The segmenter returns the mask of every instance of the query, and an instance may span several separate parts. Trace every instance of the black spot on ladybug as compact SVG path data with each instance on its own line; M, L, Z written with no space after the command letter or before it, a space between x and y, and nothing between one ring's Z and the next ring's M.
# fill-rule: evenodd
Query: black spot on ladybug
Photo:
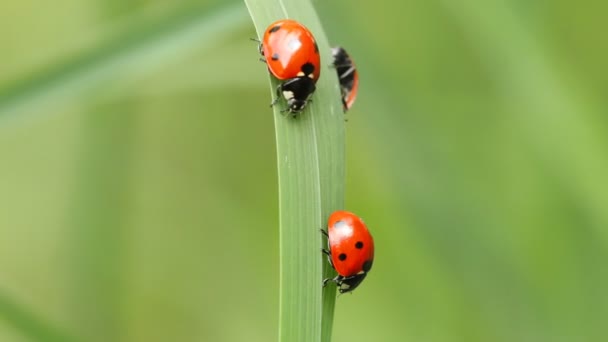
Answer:
M309 75L313 73L315 69L314 65L310 63L305 63L307 64L302 65L301 70L304 74L305 75Z
M279 59L279 57L278 52L277 54L276 52L272 54L271 59L275 61Z
M319 49L317 44L315 40L314 46L315 48L315 53L319 54L317 53L319 53Z
M281 26L279 25L277 25L273 27L269 30L269 33L273 33L279 30Z
M346 260L347 256L345 253L340 253L342 254L339 254L338 258L341 262L342 261Z
M369 272L371 269L373 262L373 260L368 260L363 263L362 268L364 272Z
M358 249L362 249L364 245L362 241L357 241L355 245L356 248Z

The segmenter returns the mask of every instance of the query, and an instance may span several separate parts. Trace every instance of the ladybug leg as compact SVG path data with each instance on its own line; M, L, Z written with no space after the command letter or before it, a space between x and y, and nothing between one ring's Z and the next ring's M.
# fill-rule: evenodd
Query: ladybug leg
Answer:
M282 92L284 88L284 84L279 84L276 89L276 93L277 97L271 102L270 107L273 107L280 99L282 95ZM289 111L289 108L285 108L287 109L282 109L280 112L283 114ZM293 117L295 118L297 113L294 113Z
M330 251L327 250L322 248L321 250L323 254L328 255L326 256L331 257L331 255ZM327 238L329 238L328 234L324 229L320 229L320 232ZM330 258L330 262L331 264L331 260Z
M270 107L273 107L279 100L279 98L275 98L275 100L274 98L270 105Z
M322 253L326 255L329 263L331 267L335 269L335 268L332 261L331 256L331 252L325 249L321 249Z
M276 92L277 98L280 98L282 94L283 84L279 84L276 88Z
M328 282L333 282L339 287L342 285L343 277L339 275L334 278L327 278L323 280L323 287L325 287L326 286Z
M264 55L263 50L263 46L261 41L259 39L255 38L251 38L249 39L258 43L258 48L259 52L263 57ZM266 63L265 59L264 58L260 58L260 61Z
M328 261L331 267L335 270L335 268L331 259L331 253L328 251L323 249L322 252L327 255Z
M282 84L279 84L276 89L276 91L277 97L271 102L270 107L273 107L279 100L281 96L281 94Z

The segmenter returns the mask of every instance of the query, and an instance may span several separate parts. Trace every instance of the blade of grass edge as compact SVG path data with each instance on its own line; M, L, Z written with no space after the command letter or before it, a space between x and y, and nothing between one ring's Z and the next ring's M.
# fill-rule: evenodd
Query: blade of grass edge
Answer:
M279 341L329 342L331 338L336 291L334 286L321 287L322 278L331 276L333 272L320 253L323 243L319 229L323 227L331 211L344 208L345 145L344 120L335 70L329 68L331 54L329 44L312 4L308 1L278 0L245 0L259 37L270 23L282 18L292 18L304 23L315 35L321 54L322 72L313 98L314 102L295 120L279 112L285 104L282 100L273 109L275 121L279 185L280 239L280 286ZM279 82L269 76L271 96L275 96L275 89Z

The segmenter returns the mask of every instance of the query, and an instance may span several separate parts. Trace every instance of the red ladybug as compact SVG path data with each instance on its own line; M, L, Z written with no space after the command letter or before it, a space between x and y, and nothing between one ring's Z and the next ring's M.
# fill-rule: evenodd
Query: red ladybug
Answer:
M343 105L345 112L353 106L357 95L359 82L358 74L354 62L342 47L332 47L333 65L336 69L339 79Z
M260 52L263 56L270 72L279 80L285 80L277 88L277 96L282 96L286 99L288 107L284 110L294 114L294 117L305 108L316 88L315 84L320 75L320 58L318 46L311 32L303 25L295 20L283 19L269 25L264 34L263 39L259 47ZM278 98L273 101L272 106L277 102Z
M330 263L338 274L335 278L328 278L323 281L323 287L331 280L336 283L340 293L344 293L352 291L364 280L367 274L371 269L374 257L374 243L371 235L362 219L350 212L344 211L336 211L330 215L328 222L328 232L322 231L328 238L328 242L329 250L322 250L328 257Z

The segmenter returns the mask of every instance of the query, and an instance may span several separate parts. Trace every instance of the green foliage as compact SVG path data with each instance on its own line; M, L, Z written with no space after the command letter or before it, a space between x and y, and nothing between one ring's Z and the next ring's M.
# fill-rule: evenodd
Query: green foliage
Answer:
M319 300L321 226L329 210L342 206L338 184L331 182L342 171L326 165L347 165L345 207L363 216L377 243L375 267L355 293L336 298L332 341L602 341L607 334L607 231L608 121L605 117L608 46L604 44L605 2L439 1L389 2L315 1L315 15L308 2L284 3L290 15L314 29L325 57L328 45L344 45L356 61L362 81L359 96L345 123L337 121L342 113L322 111L340 105L327 57L313 105L296 120L270 111L267 73L250 38L256 36L245 6L240 2L61 1L29 3L3 0L0 65L0 341L9 341L270 341L277 340L280 281L288 275L303 281L306 289L290 288L294 300L310 299L306 325L327 333ZM310 172L294 179L281 176L298 170L277 169L276 137L283 152L297 152ZM346 125L346 163L329 161L341 146L289 146L282 142L338 141L342 125ZM296 214L297 235L279 237L277 227L288 219L277 210L295 210L298 200L304 205ZM280 4L253 15L258 28L283 15ZM300 245L299 259L279 264L280 244ZM276 194L311 183L293 202ZM280 271L285 264L312 267L296 275Z

